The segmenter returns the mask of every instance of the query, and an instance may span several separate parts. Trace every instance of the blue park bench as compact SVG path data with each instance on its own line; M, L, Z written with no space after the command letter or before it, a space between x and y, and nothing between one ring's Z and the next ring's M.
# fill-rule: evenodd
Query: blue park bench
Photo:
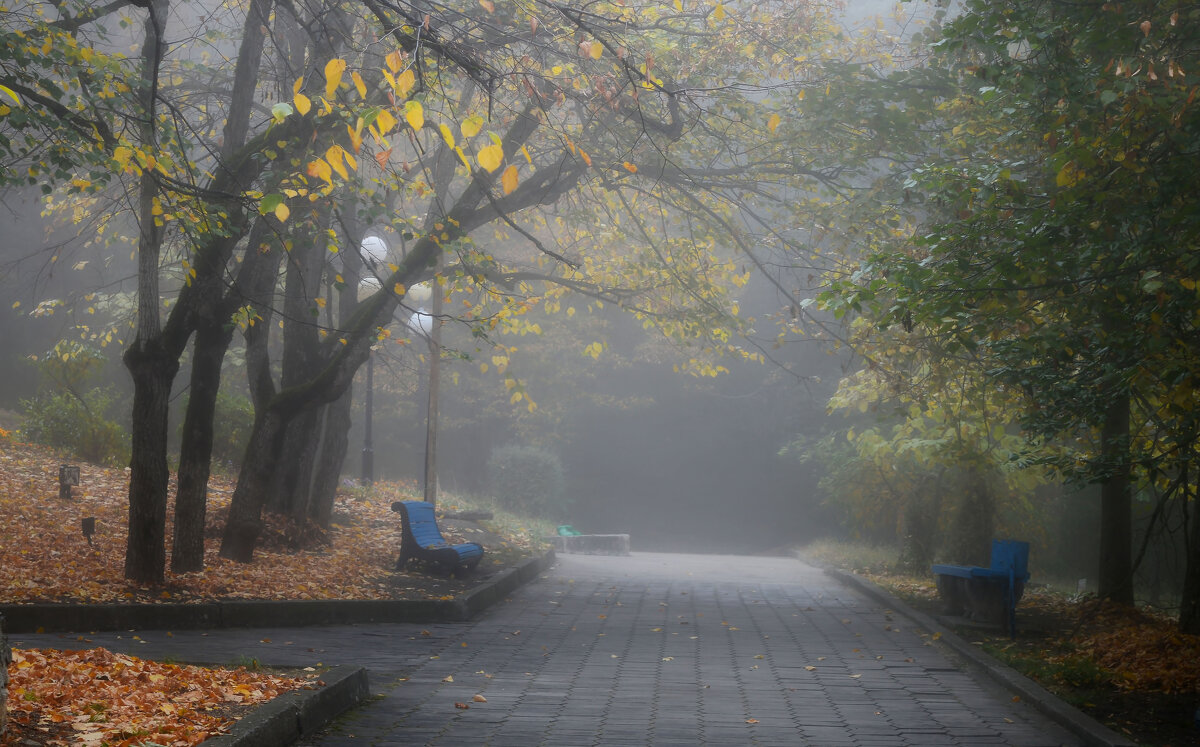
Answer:
M1015 638L1015 610L1030 576L1028 571L1029 543L1012 540L993 540L990 567L936 564L931 567L937 579L938 591L945 605L945 614L960 616L975 620L1002 625Z
M400 571L411 558L447 568L455 575L474 569L483 558L484 548L479 544L473 542L450 544L444 539L436 522L433 504L420 501L401 501L392 503L392 510L401 514L402 524L401 553L396 566Z

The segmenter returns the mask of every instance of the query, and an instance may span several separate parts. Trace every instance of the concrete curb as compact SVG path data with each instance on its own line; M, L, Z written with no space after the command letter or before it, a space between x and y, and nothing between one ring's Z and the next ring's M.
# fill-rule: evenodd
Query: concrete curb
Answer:
M460 622L471 618L522 584L532 580L554 563L555 551L549 550L545 555L528 558L514 567L502 570L453 600L342 600L274 601L238 600L190 604L0 604L0 613L5 619L5 629L10 634L53 633L159 629L173 630L321 625L394 622L399 623Z
M1064 728L1075 734L1090 747L1137 747L1136 743L1113 731L1031 680L986 654L977 647L970 644L926 614L912 608L872 582L858 575L835 569L824 569L827 574L892 610L907 617L927 632L940 634L938 642L948 647L974 667Z
M206 746L221 747L283 747L318 731L342 713L366 701L370 696L366 670L360 667L340 666L332 669L320 679L326 684L318 689L289 692L252 711L234 724L229 733L209 738L202 743Z

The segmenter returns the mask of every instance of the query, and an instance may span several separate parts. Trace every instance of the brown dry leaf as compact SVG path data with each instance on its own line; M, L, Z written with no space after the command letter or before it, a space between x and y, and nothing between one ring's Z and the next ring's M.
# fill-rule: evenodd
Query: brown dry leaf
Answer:
M256 704L265 702L285 692L311 686L308 680L235 670L217 670L147 661L97 648L79 651L61 651L50 649L13 649L12 677L9 683L9 714L13 724L35 728L61 725L72 732L70 743L95 744L126 744L123 734L142 733L141 740L188 747L226 729L233 719L209 713L211 709L222 705L231 693L237 695L239 703ZM47 743L57 743L53 737Z
M128 475L125 470L81 464L81 486L68 504L58 498L58 466L71 459L49 448L0 438L0 536L23 536L26 542L0 546L0 600L9 603L53 602L96 603L130 602L183 603L222 599L320 599L453 598L418 575L395 572L394 564L400 543L400 520L390 509L391 501L417 497L415 485L408 483L378 483L375 490L387 499L363 500L347 493L339 495L334 507L335 524L328 530L290 525L282 516L264 515L265 528L253 564L239 563L218 557L218 539L235 485L229 477L214 474L209 483L208 524L204 571L179 575L168 572L165 586L144 586L125 581L123 572L127 527ZM527 554L534 550L531 538L510 535L505 549ZM90 545L80 529L82 518L96 518L95 534ZM497 553L488 553L482 565L501 562ZM464 539L443 526L447 539L453 543ZM168 537L174 531L168 518Z

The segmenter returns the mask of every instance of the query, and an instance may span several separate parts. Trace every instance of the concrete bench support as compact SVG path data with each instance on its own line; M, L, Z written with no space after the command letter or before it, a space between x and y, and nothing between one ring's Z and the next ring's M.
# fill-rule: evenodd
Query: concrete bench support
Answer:
M554 536L550 538L557 553L624 556L630 554L630 534L585 534L570 536Z

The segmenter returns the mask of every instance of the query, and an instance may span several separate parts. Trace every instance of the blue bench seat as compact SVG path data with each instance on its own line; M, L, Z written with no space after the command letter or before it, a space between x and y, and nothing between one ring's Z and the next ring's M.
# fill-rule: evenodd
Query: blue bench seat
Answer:
M397 569L402 570L409 559L413 559L445 567L456 576L475 568L483 557L484 549L480 544L472 542L450 544L443 537L437 524L432 503L422 501L400 501L392 503L392 510L401 514L402 524L401 553L397 563Z
M1028 571L1029 543L1011 540L993 540L990 567L936 564L930 568L937 578L937 588L944 605L944 613L984 622L1003 625L1010 634L1015 636L1015 610L1030 576Z

